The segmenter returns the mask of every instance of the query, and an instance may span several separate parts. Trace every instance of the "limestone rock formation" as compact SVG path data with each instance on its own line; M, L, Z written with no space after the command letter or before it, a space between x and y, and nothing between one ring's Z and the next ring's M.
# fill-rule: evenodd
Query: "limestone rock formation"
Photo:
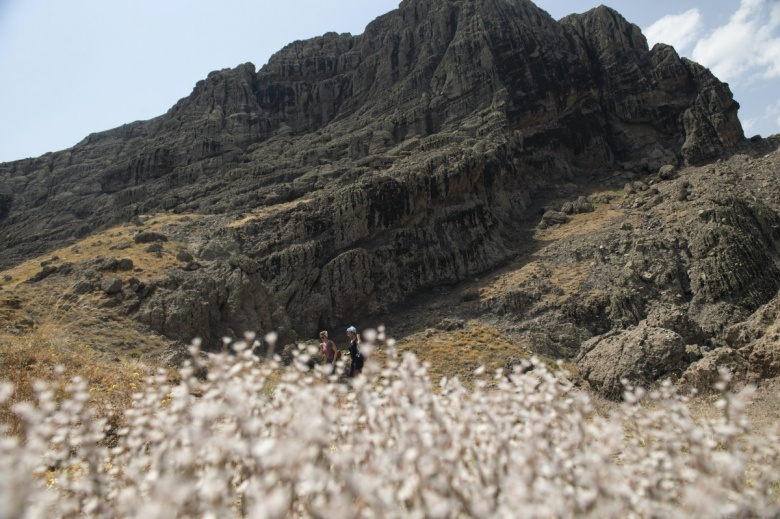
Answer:
M608 396L619 396L624 390L623 380L628 384L648 386L659 379L673 375L680 375L690 362L686 357L685 341L679 335L667 329L650 327L644 323L636 328L602 335L583 343L581 351L577 358L577 364L581 375L596 390Z
M747 360L737 351L727 347L719 347L705 354L703 358L690 365L684 373L680 381L683 387L696 389L704 392L713 391L717 383L722 381L722 370L726 371L738 381L744 381L747 373Z
M754 382L780 376L780 296L776 295L770 302L760 308L744 322L733 325L725 330L724 337L727 346L737 351L747 362L747 382Z
M163 116L91 135L69 150L0 165L0 266L7 266L98 230L152 212L224 215L230 226L189 225L180 237L204 266L177 271L128 311L169 337L191 337L190 329L211 339L274 322L289 337L391 309L416 293L470 279L516 257L530 206L545 189L616 170L650 173L664 165L697 164L738 146L744 138L730 90L706 69L677 55L669 45L649 48L639 29L605 6L557 22L528 0L403 0L397 9L373 21L361 36L330 34L285 46L258 71L250 63L212 73ZM680 273L673 237L664 236L647 245L663 251L668 261L651 274L657 286L674 285L703 315L725 298L724 287L737 286L756 304L763 303L770 288L703 262L689 279ZM590 334L639 321L645 301L617 293L595 296L583 314L576 304L564 312L598 317L591 325L571 325ZM730 209L726 200L713 201L718 219L733 219L740 232L774 224L773 216L754 203ZM744 249L750 239L775 240L774 236L743 238L737 232L719 254L727 261L749 261ZM712 331L732 322L723 316L702 317L702 327ZM628 268L621 279L624 287L644 284ZM704 220L695 243L708 244L712 238ZM710 253L694 248L692 256Z
M215 262L207 268L190 271L173 272L167 278L135 298L129 298L126 302L131 312L135 309L131 305L137 305L136 319L167 337L188 343L194 338L212 340L216 337L241 338L246 331L258 332L260 336L269 331L280 331L280 344L287 344L295 340L288 318L268 288L258 277L247 274L240 265L227 262Z

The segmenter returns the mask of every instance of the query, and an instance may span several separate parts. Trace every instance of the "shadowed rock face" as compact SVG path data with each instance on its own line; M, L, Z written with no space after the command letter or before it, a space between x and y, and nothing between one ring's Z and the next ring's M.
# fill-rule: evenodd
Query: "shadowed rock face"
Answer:
M272 315L300 333L391 308L416 291L473 277L517 254L517 227L538 190L552 183L607 169L653 170L666 163L698 163L718 156L744 139L731 91L704 68L678 56L673 48L659 44L650 51L639 29L605 6L557 21L526 0L406 0L395 10L373 21L360 36L330 34L285 46L258 72L251 63L212 73L164 115L87 137L70 150L0 165L0 266L7 266L101 228L152 211L227 215L259 208L273 208L230 229L190 230L187 239L198 256L219 262L239 254L252 260L250 271L242 270L241 291L267 294L262 311L249 311L261 329L273 329ZM165 295L155 295L154 309L141 305L138 318L167 331L181 329L161 308L185 308L181 293L170 291L177 304L166 304ZM232 313L202 307L203 323L229 319ZM221 323L234 330L248 322ZM201 279L209 269L188 275Z

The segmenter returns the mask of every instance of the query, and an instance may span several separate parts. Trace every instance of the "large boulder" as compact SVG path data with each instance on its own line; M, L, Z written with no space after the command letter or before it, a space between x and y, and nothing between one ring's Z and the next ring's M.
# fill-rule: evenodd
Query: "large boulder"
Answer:
M747 378L748 382L758 383L761 380L773 378L780 376L780 335L776 330L769 337L765 337L757 341L749 347L742 350L742 354L747 355L748 361L748 371Z
M720 347L704 354L703 358L690 365L681 378L680 383L683 388L694 388L700 391L715 391L715 385L722 380L721 370L726 369L735 381L744 382L748 369L748 362L740 352L727 347Z
M706 341L706 337L701 328L690 316L686 311L685 306L660 303L652 304L648 311L647 322L648 326L662 328L674 331L682 337L686 344L701 344Z
M580 373L593 389L606 396L612 398L620 396L624 389L623 380L633 385L648 386L662 378L681 374L688 364L685 341L679 334L667 329L648 326L643 323L633 329L611 332L594 338L584 343L576 361Z

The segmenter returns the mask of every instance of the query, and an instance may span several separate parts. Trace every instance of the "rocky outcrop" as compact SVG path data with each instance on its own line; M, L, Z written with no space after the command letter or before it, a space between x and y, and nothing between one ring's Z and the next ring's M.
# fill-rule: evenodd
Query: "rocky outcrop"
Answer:
M187 343L196 338L204 339L204 346L211 347L223 337L241 338L246 331L254 331L260 337L271 331L278 331L280 344L287 344L295 340L296 336L284 311L277 299L260 277L253 273L247 273L239 266L228 263L216 262L207 268L168 274L165 280L148 287L135 287L135 293L128 292L125 302L127 309L132 312L134 305L141 307L135 312L137 320L165 336Z
M658 380L673 375L680 375L691 361L687 357L685 342L679 335L667 329L647 326L643 324L633 329L606 334L583 343L581 351L576 360L580 375L589 383L592 388L607 396L619 396L625 389L624 383L648 387Z
M727 346L737 351L741 356L747 360L747 381L755 383L761 380L780 376L780 296L775 296L770 302L760 308L745 321L729 327L724 331L724 340Z
M668 45L658 44L648 54L646 40L638 28L607 7L601 6L582 15L573 15L562 20L561 24L574 44L582 62L590 62L594 79L601 93L601 103L608 107L609 131L608 148L620 160L634 163L639 157L651 170L675 161L680 153L687 164L694 164L715 158L745 138L737 118L738 104L734 101L728 86L720 82L704 67L678 56L675 50ZM678 131L682 122L685 132ZM680 137L685 141L680 148Z
M690 365L680 379L681 385L685 388L693 388L700 391L708 392L713 391L718 383L724 381L724 372L729 373L737 381L744 382L747 371L747 362L743 356L733 349L725 347L719 347L705 354L702 359Z
M527 0L404 0L397 9L373 21L360 36L330 34L286 46L257 72L251 63L212 73L163 116L90 136L69 150L0 166L0 231L5 237L0 263L5 266L103 227L152 211L231 215L241 224L214 232L191 226L185 241L201 260L218 262L233 257L232 292L208 276L217 274L211 267L182 271L171 277L169 293L139 302L138 318L174 338L241 330L245 313L264 323L272 317L305 335L329 324L386 311L415 293L469 279L516 256L523 217L541 189L617 168L650 173L662 165L706 161L743 140L729 88L700 66L680 58L670 46L649 48L639 29L605 6L557 22ZM642 310L615 296L611 322L637 321ZM267 309L247 294L251 286L274 302ZM745 291L761 291L743 278ZM667 282L680 279L674 266Z

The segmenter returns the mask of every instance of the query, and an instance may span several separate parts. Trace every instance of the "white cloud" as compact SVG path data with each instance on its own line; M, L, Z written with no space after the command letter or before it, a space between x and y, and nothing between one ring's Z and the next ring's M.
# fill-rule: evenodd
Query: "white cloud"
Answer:
M717 77L724 81L744 84L760 79L780 78L780 35L778 31L780 24L780 2L776 0L742 0L740 7L731 17L726 25L716 28L707 36L699 40L693 50L693 59L710 68Z
M697 7L677 15L667 15L658 20L643 31L651 48L656 43L665 43L674 47L678 53L683 53L684 50L698 38L703 26L701 13Z

